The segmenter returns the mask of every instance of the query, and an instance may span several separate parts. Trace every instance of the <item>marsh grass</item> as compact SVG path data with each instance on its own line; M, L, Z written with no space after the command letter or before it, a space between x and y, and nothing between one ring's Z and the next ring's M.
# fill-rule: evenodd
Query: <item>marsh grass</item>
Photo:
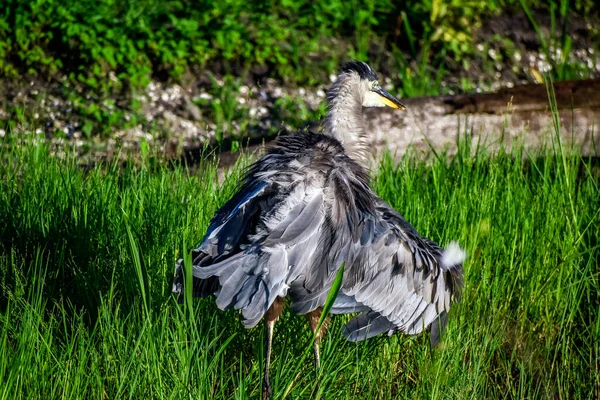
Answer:
M218 183L216 166L210 162L196 172L146 156L139 166L100 165L86 171L78 167L74 156L56 157L44 146L8 146L6 137L0 153L0 234L0 398L137 398L257 398L260 392L264 337L262 329L244 330L235 312L219 312L210 299L189 301L180 306L169 291L174 262L199 241L213 212L232 194L247 158L243 158L222 183ZM462 302L453 308L442 344L431 351L427 337L382 336L359 344L345 342L340 331L345 318L334 317L322 347L322 369L319 374L319 391L328 398L405 399L424 398L597 398L600 390L599 355L600 350L599 285L600 188L598 163L556 146L524 160L520 151L492 155L463 143L459 154L450 161L423 162L409 155L396 166L388 157L373 181L378 193L406 216L421 233L445 245L456 238L468 251ZM312 339L306 320L286 313L276 327L272 380L276 398L314 398L316 388L311 356L304 357Z

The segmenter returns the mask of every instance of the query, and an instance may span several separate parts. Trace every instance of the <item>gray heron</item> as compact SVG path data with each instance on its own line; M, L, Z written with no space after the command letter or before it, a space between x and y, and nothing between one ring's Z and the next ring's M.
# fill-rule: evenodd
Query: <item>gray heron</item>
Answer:
M281 314L286 297L291 298L291 308L295 313L307 315L316 340L314 346L315 367L319 368L319 343L325 331L315 332L328 294L339 268L344 264L342 284L331 310L332 314L360 313L344 326L342 333L349 341L359 341L384 333L402 332L413 335L430 328L432 345L437 342L451 304L462 286L462 264L466 255L454 241L445 249L423 237L396 211L376 195L369 185L369 174L363 163L366 156L366 133L361 108L386 106L404 110L403 104L381 87L372 69L363 62L349 62L326 95L329 107L325 120L325 134L304 131L278 138L262 157L248 169L235 195L216 212L200 245L192 251L193 295L203 297L215 295L217 308L240 310L244 327L252 328L264 317L267 330L263 398L270 398L269 369L274 326ZM182 295L184 277L182 261L178 260L172 289Z

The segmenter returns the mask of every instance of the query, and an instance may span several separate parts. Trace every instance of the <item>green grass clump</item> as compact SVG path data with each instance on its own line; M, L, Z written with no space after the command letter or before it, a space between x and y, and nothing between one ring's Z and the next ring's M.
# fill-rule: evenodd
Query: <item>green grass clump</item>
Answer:
M220 313L210 299L178 305L169 290L174 261L199 241L213 212L232 194L246 158L219 184L215 165L209 162L192 174L183 167L146 157L140 166L103 165L83 171L72 156L56 157L44 146L22 146L4 142L0 172L0 398L256 398L260 392L263 357L263 329L244 330L234 312ZM481 398L597 398L600 379L599 257L600 207L599 171L597 162L557 151L524 160L518 153L491 155L464 147L452 161L422 162L408 155L398 166L386 159L373 182L378 193L406 216L421 233L445 245L456 238L468 251L462 302L453 308L442 344L432 351L427 337L383 336L357 345L343 341L340 331L344 318L335 317L323 346L320 389L327 398ZM276 327L272 380L276 397L301 398L314 397L314 376L310 356L299 363L312 337L304 319L286 314Z

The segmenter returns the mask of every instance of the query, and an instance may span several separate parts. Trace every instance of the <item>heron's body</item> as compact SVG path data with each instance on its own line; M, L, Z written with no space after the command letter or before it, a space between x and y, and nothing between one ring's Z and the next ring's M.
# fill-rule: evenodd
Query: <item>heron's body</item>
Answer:
M360 74L361 65L339 78L328 96L331 107L326 119L328 135L305 132L279 138L248 171L238 191L215 215L202 242L192 253L194 294L200 296L215 295L218 308L240 310L245 327L253 327L265 316L269 330L268 355L274 321L278 318L285 297L290 297L293 312L310 315L312 321L319 315L340 265L345 264L342 286L331 311L335 314L361 313L345 325L343 333L349 340L357 341L382 333L402 332L416 334L431 326L433 342L439 335L438 320L443 323L462 278L463 252L455 245L444 250L430 240L422 238L406 220L372 191L367 170L360 163L364 154L362 117L355 113L372 100L367 97L355 98L351 91L372 73L369 69ZM174 289L181 292L183 283L180 265ZM266 386L269 387L267 360ZM318 347L314 353L318 363Z
M349 339L356 340L380 333L399 330L409 333L418 333L433 322L440 313L447 311L457 282L457 270L442 262L442 250L431 241L421 238L411 225L370 189L368 175L364 168L346 155L342 146L336 139L320 134L303 132L280 138L264 157L252 166L237 194L217 212L200 247L193 251L193 275L202 286L194 294L201 296L216 294L218 308L241 310L244 325L250 328L258 323L278 297L290 296L292 310L299 314L306 314L323 306L338 268L345 262L345 273L338 301L333 306L332 313L367 312L348 324L345 331ZM206 285L206 279L213 279L212 284Z

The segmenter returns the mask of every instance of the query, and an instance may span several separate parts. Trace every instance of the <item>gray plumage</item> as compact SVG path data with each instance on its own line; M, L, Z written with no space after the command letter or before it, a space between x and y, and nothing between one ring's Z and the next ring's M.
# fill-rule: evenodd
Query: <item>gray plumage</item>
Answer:
M243 324L250 329L258 323L277 297L290 297L293 311L304 315L323 306L338 268L345 263L342 286L331 311L335 314L361 313L345 325L343 333L349 341L359 341L383 333L403 332L407 334L417 334L431 326L433 344L439 339L448 311L462 284L462 264L465 254L453 243L446 251L429 240L421 237L405 219L370 189L368 172L363 166L365 133L360 112L363 106L373 105L373 98L364 94L365 90L381 91L372 70L365 63L351 63L344 70L328 94L330 110L326 118L327 135L303 131L279 138L263 157L249 168L237 192L215 215L202 242L192 253L194 296L215 295L218 308L241 310ZM184 286L181 259L177 264L173 291L181 293Z

